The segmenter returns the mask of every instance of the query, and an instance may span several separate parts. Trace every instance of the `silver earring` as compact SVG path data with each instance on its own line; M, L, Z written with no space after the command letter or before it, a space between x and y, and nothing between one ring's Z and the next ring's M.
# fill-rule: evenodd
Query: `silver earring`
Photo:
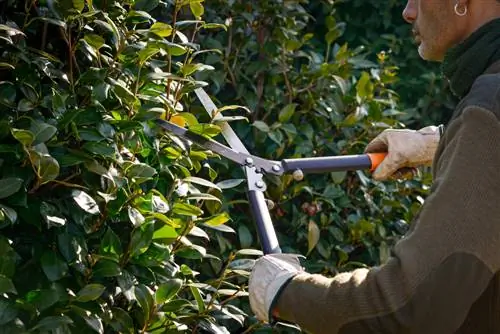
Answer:
M459 16L465 16L467 13L467 7L468 6L464 5L463 9L464 7L463 11L460 12L458 9L459 9L459 3L457 2L454 7L455 14Z

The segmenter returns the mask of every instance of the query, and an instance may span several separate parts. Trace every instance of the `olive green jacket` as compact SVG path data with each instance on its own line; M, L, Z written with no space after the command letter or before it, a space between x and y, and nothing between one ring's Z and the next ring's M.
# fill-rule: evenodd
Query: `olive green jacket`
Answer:
M407 234L395 247L392 257L383 265L369 269L359 269L330 278L306 273L298 275L285 287L278 300L277 307L280 318L297 324L305 331L311 333L347 334L372 333L401 334L405 333L440 334L456 333L487 334L500 333L500 62L496 62L475 80L468 94L460 101L440 141L433 164L433 185L430 193Z

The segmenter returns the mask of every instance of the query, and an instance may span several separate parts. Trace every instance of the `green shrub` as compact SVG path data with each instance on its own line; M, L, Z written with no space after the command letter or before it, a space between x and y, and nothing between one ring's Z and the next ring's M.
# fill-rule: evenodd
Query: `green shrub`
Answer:
M192 79L192 73L209 69L196 58L204 51L194 42L199 31L225 27L200 21L204 8L200 1L161 2L157 1L80 1L62 2L66 7L41 6L32 1L9 3L2 27L1 131L0 208L0 326L5 333L40 332L75 333L99 332L144 333L215 330L218 324L242 325L246 313L230 302L246 294L237 284L247 275L244 250L224 259L212 256L206 247L215 235L233 231L224 225L230 218L226 211L207 205L220 202L220 187L211 181L223 181L213 169L208 180L195 177L212 153L190 145L158 129L151 121L157 117L189 121L192 129L213 137L221 129L215 124L200 124L189 111L189 93L206 83ZM198 272L201 258L210 265L211 271Z
M341 42L348 29L330 2L310 3L303 1L257 1L144 0L44 1L3 1L1 36L0 138L0 332L69 333L267 332L252 316L246 296L247 276L260 247L244 193L244 173L230 162L159 129L152 120L158 117L176 122L202 134L220 140L218 123L211 120L191 92L201 86L211 93L251 152L270 159L361 153L366 142L386 126L399 126L406 115L399 110L398 95L391 89L398 77L391 57L383 52L367 52ZM290 176L266 179L269 186L265 196L274 204L271 211L283 250L308 254L307 270L329 274L363 265L375 265L387 259L389 247L401 236L419 205L427 180L378 183L370 179L367 171L308 176L298 183Z

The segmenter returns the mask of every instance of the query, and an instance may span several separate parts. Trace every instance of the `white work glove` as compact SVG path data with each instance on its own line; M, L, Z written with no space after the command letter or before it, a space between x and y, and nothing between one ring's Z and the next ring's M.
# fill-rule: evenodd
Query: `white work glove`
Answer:
M384 180L390 178L397 178L407 176L409 171L413 174L417 171L415 167L431 165L440 139L440 127L436 126L428 126L419 130L397 129L386 129L370 142L365 149L365 153L377 153L388 152L387 156L373 172L372 177L377 180Z
M271 308L273 307L286 283L303 270L300 264L299 256L294 254L269 254L262 257L257 260L250 275L248 288L250 304L252 310L258 319L265 322L272 322Z

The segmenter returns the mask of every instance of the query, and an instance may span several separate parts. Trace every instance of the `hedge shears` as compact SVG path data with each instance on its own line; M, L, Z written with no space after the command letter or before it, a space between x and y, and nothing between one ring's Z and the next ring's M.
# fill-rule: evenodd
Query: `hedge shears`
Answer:
M236 163L245 169L248 189L247 193L252 213L256 222L260 241L265 254L281 252L272 221L265 201L264 194L266 184L263 179L263 175L273 175L280 176L288 173L292 173L299 178L308 173L321 173L339 171L360 170L367 169L372 171L385 159L386 153L370 153L362 154L304 158L284 159L279 161L269 160L257 156L251 155L239 138L227 122L223 121L218 123L222 129L221 133L229 146L223 144L166 120L156 119L156 123L165 130L183 139L188 140L201 147L211 151ZM195 93L207 112L216 120L224 117L219 113L215 113L217 108L206 92L201 88L196 88Z

